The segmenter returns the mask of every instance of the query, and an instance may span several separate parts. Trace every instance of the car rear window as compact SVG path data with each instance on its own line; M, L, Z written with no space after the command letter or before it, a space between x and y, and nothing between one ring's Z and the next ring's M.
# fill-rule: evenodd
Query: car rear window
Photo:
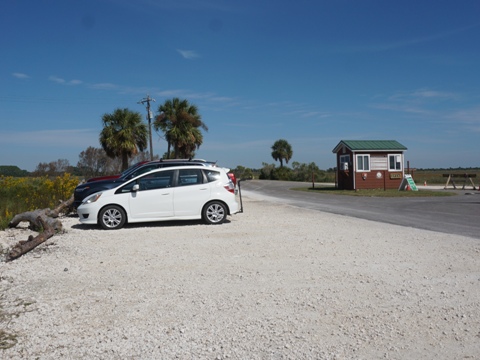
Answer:
M221 175L220 172L216 171L208 170L206 170L204 171L208 182L213 182L221 179Z

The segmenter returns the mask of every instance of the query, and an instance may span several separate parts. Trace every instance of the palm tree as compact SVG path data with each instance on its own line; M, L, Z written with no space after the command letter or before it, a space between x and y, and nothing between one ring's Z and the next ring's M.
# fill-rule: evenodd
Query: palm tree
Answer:
M274 145L271 147L272 151L272 157L273 157L275 161L280 161L280 167L283 167L283 161L284 159L288 165L288 161L292 158L293 152L291 145L285 140L284 139L280 139L280 140L275 141Z
M206 132L209 128L201 121L201 117L196 106L178 98L174 98L171 100L166 100L163 105L159 106L160 115L157 116L154 122L154 127L156 131L160 130L165 134L165 138L167 142L167 157L170 157L171 146L173 146L174 152L174 158L189 158L193 156L196 149L198 149L203 142L203 136L199 128L203 128Z
M142 121L142 117L140 113L131 111L126 108L122 109L118 108L111 114L103 114L102 119L104 127L100 134L100 144L108 156L112 158L121 157L122 161L122 171L128 168L128 158L146 149L148 133L147 126Z

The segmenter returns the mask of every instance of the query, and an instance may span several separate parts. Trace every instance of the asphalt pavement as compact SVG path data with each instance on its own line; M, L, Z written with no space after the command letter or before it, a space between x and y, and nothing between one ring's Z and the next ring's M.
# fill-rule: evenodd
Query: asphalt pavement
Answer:
M288 204L304 208L364 219L428 230L471 237L480 239L480 190L446 190L441 187L419 186L419 191L428 191L434 189L452 192L456 196L426 197L407 197L389 198L354 196L329 194L323 194L291 190L292 188L305 187L311 187L313 183L304 183L281 181L259 180L242 180L241 185L242 194L267 201ZM324 184L316 184L317 187Z

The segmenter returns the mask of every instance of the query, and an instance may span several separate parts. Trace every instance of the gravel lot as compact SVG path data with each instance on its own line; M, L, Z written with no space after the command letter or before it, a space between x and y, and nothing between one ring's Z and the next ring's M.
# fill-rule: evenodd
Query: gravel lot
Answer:
M0 336L2 347L14 346L0 350L0 358L9 359L377 359L480 359L480 242L475 239L373 222L262 201L247 193L244 199L245 213L235 215L221 226L210 226L197 222L139 224L116 231L107 231L83 225L75 218L62 219L67 233L57 235L30 253L13 262L0 262ZM25 227L0 232L0 246L5 247L27 238L30 232Z

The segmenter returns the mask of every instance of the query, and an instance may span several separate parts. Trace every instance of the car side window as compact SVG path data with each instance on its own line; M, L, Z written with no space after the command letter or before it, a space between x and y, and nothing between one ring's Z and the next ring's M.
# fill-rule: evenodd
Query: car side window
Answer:
M213 182L221 179L221 175L220 172L216 171L208 170L204 170L206 177L208 182Z
M172 169L168 171L162 171L156 172L152 174L149 174L138 179L138 183L141 191L158 189L167 188L172 186L173 182L174 171Z
M201 170L199 169L181 169L179 170L178 171L178 181L177 185L180 186L184 186L195 185L204 183L203 174Z
M123 193L128 193L132 191L133 186L137 183L136 181L132 181L119 189L115 192L116 194Z

